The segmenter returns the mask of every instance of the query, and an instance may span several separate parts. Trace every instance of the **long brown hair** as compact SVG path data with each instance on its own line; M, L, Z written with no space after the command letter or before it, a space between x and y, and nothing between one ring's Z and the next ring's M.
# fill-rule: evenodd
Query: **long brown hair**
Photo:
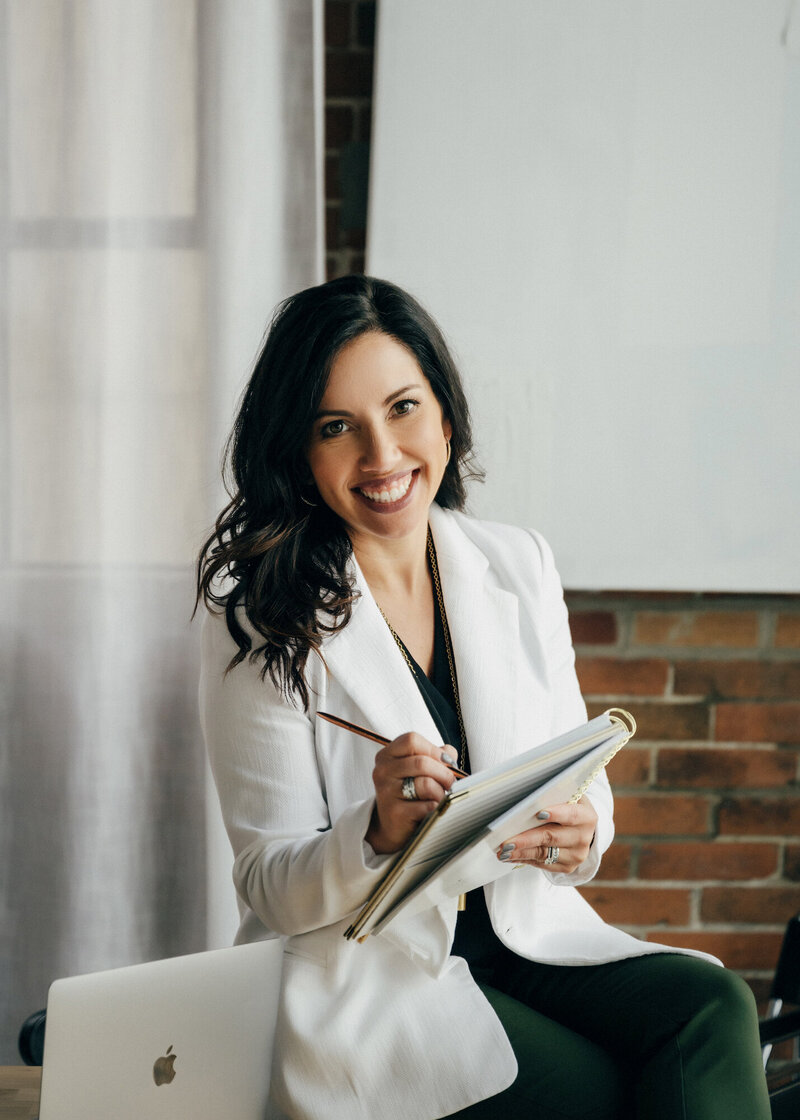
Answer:
M245 392L225 452L225 485L230 496L197 560L197 597L211 609L224 610L228 629L238 648L229 670L249 656L287 697L296 697L307 710L309 697L303 671L311 650L319 653L323 638L348 624L356 594L348 562L353 550L341 520L318 498L304 451L335 357L344 345L367 331L381 331L411 350L452 426L451 456L435 500L445 508L463 509L466 497L465 480L483 477L473 460L469 411L458 372L438 326L413 297L393 284L356 274L305 290L279 304ZM255 643L243 625L242 612L256 636Z

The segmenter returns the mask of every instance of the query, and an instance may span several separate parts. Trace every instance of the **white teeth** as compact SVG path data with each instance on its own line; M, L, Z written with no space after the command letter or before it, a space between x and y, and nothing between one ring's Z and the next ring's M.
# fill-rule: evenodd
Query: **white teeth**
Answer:
M372 501L380 503L389 503L397 501L407 493L412 480L412 474L408 474L405 478L396 482L388 489L382 489L379 491L370 491L363 488L359 488L360 492L367 498Z

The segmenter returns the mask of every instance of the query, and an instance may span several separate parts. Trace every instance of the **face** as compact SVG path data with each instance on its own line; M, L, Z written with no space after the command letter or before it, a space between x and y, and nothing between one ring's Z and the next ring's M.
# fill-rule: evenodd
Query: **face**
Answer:
M452 428L412 353L397 341L379 332L369 332L348 343L336 356L308 445L308 463L321 498L343 520L355 547L364 536L398 539L417 532L424 534L429 511L444 474Z

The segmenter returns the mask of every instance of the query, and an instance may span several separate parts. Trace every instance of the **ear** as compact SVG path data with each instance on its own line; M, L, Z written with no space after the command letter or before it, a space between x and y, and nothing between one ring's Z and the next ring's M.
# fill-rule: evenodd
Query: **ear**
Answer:
M443 418L442 425L443 434L445 439L449 441L452 437L452 425L449 419Z

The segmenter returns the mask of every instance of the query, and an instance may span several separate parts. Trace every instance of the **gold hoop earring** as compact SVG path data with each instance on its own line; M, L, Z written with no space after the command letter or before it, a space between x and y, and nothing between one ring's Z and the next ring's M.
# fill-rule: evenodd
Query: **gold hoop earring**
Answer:
M445 467L449 464L451 456L451 444L449 439L446 439L446 446L447 450Z

